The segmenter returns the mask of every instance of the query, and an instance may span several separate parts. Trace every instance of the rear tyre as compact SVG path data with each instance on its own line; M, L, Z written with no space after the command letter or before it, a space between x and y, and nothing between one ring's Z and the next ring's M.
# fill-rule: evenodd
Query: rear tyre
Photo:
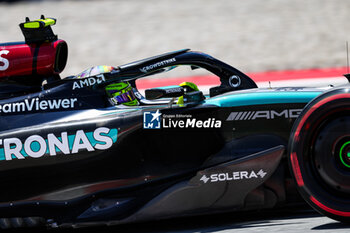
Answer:
M298 189L305 200L315 209L321 213L331 218L344 222L350 222L350 92L346 89L336 89L321 95L307 105L295 123L290 136L288 157L291 170L297 184Z

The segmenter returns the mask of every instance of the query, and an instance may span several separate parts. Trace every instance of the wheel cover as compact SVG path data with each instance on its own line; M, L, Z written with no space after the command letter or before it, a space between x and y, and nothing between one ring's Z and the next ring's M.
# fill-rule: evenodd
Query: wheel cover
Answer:
M341 147L339 153L339 157L341 161L341 162L345 167L350 168L350 141L346 141Z
M317 139L321 145L324 141L320 140L323 128L327 122L343 117L345 113L350 117L350 109L349 105L350 99L350 89L337 89L326 93L315 99L307 105L293 127L289 143L289 165L296 181L298 189L303 197L310 205L321 213L334 219L346 222L350 222L350 200L349 196L350 190L350 167L345 166L350 164L350 157L347 161L347 156L350 150L350 132L350 125L343 134L334 135L333 139L330 144L322 146L316 149ZM325 147L327 151L322 155L318 155ZM329 169L324 172L324 168ZM339 179L342 175L344 179ZM319 168L320 163L323 167ZM315 149L318 150L315 155ZM340 157L342 155L343 163ZM328 153L328 157L324 155Z

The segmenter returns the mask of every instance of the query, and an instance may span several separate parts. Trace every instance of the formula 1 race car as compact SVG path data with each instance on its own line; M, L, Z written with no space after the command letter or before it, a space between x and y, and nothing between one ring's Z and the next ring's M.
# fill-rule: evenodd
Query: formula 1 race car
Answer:
M26 42L0 44L0 174L2 191L0 195L0 226L4 228L39 225L76 227L103 224L109 225L232 211L241 211L271 208L298 200L294 191L296 186L307 203L323 214L340 221L350 222L350 126L350 92L349 85L325 89L284 87L280 88L258 88L252 79L238 70L206 54L184 49L116 67L97 66L78 75L61 79L59 75L66 65L68 51L66 41L58 40L50 28L57 20L43 17L35 21L28 20L20 25ZM195 84L186 82L176 86L149 88L142 95L137 88L136 80L173 69L179 66L206 69L220 79L221 85L210 88L209 95L203 94Z

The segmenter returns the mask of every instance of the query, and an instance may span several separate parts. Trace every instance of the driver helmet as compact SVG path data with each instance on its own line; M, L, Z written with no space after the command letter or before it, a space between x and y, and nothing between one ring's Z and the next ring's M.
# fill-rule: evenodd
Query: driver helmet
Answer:
M178 85L182 87L185 89L185 93L191 93L189 92L199 91L199 90L196 84L195 84L191 82L184 82ZM178 99L177 104L181 106L184 106L184 96L180 96Z
M95 66L88 69L75 76L75 78L80 79L89 77L98 75L101 74L108 73L117 68L111 67L113 66L100 65L99 66Z
M113 83L106 86L105 90L112 103L116 105L118 104L122 104L128 106L136 106L140 104L135 96L133 89L129 82L125 81L123 82Z

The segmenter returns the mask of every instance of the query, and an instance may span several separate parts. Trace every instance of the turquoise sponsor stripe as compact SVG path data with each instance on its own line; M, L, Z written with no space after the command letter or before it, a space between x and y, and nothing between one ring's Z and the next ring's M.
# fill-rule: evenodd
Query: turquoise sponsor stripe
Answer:
M290 92L276 92L270 91L272 92L264 92L244 93L214 97L210 99L205 100L203 104L215 105L221 107L230 107L243 106L258 105L270 104L293 103L307 103L322 93L323 92L298 92L294 91Z
M93 132L87 132L86 135L92 146L95 147L96 143L97 144L105 145L106 143L105 142L97 141L95 140L93 136ZM99 135L106 136L110 137L113 141L114 144L117 140L117 129L109 129L111 130L107 133L109 134L103 133L102 133ZM73 144L69 143L70 147L70 151L72 149L71 145L73 145L74 137L72 143Z
M102 133L99 135L110 137L114 144L117 140L118 129L113 128L106 134L107 133ZM90 143L94 148L96 144L98 144L105 145L106 143L105 142L97 141L93 136L93 132L88 132L84 134L87 136L87 137ZM73 135L68 135L68 139L69 149L71 151L73 147L74 141L76 136L75 134ZM34 141L30 146L33 151L36 152L40 150L40 145L39 143ZM4 148L0 148L0 161L5 160L5 155ZM28 155L25 151L22 143L22 148L20 152L24 157L28 157ZM48 141L49 140L45 139L46 145L46 150L45 155L49 154L49 150ZM55 148L56 152L61 152L56 146ZM12 159L17 159L17 156L16 158L13 154L11 155ZM62 143L62 138L57 136L57 140L58 138ZM14 148L13 144L10 148Z
M105 135L110 136L108 137L112 138L114 144L117 140L117 138L118 130L114 128L110 130L108 134Z
M97 141L93 136L93 132L88 132L84 134L87 136L87 137L92 146L95 147L96 143L97 144L105 145L105 142ZM103 133L101 133L102 136L106 136L110 137L113 141L114 144L117 140L117 136L118 130L114 128L115 129L109 129L111 130L107 133L109 134ZM77 135L68 135L68 140L70 152L72 150L74 141L76 136ZM57 149L56 147L56 152L61 152ZM61 137L59 137L59 140L61 140Z
M5 160L5 155L4 150L2 147L0 150L0 160Z

